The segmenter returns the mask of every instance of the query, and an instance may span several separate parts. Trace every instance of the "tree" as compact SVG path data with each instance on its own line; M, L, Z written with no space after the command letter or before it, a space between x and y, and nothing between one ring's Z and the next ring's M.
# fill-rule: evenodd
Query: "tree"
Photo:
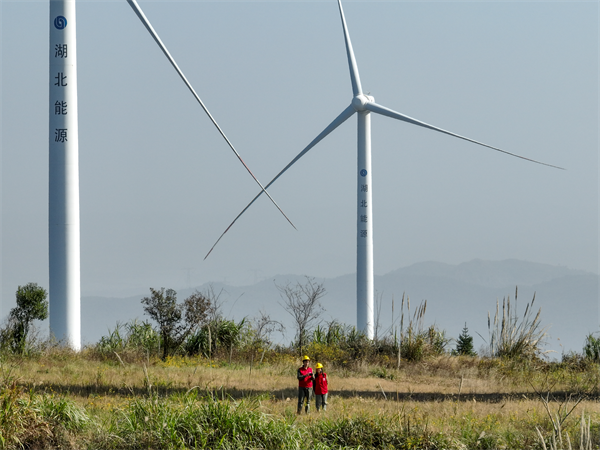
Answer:
M455 350L453 353L457 355L471 356L475 356L477 355L473 347L473 337L469 335L468 330L466 323L457 341L457 345Z
M324 296L326 291L322 283L317 283L314 278L306 276L306 282L303 284L298 282L294 285L288 283L282 286L276 285L284 302L283 307L294 319L296 326L296 340L299 352L301 355L312 326L314 322L324 310L320 302L320 298Z
M25 351L26 340L30 330L31 325L34 320L45 320L48 316L48 310L47 291L35 283L29 283L24 286L19 286L16 292L16 298L17 306L10 311L9 316L11 333L11 347L13 351L21 353Z
M273 320L270 317L267 313L261 310L260 312L260 316L254 320L252 345L252 349L250 369L251 374L252 369L255 353L262 347L262 354L260 362L261 364L267 349L271 346L271 342L270 338L273 332L278 331L283 333L285 327L279 321Z
M183 343L190 333L194 331L206 318L211 305L209 299L201 293L197 291L188 297L182 305L177 303L177 294L175 290L162 288L158 290L150 288L151 293L151 297L144 297L141 301L144 305L144 311L158 324L161 336L163 347L163 354L162 358L165 359L172 351Z

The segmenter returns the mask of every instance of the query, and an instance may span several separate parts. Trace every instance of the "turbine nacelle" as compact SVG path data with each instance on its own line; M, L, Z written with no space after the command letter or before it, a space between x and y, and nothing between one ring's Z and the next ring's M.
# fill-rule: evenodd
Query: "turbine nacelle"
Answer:
M366 111L367 109L367 104L373 102L374 102L374 97L369 95L366 95L361 93L357 95L352 99L352 107L353 107L355 111L359 112Z

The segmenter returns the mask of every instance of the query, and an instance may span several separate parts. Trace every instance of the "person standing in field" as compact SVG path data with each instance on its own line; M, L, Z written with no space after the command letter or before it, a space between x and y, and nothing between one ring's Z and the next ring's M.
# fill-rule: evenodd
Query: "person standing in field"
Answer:
M323 370L323 366L320 362L315 365L316 373L314 376L314 388L316 409L318 412L321 406L324 412L326 409L327 403L328 385L327 374Z
M311 367L309 367L310 360L309 356L304 355L302 366L297 371L297 377L299 384L298 399L297 414L301 414L302 406L304 402L306 402L305 413L309 413L311 393L313 386L314 375Z

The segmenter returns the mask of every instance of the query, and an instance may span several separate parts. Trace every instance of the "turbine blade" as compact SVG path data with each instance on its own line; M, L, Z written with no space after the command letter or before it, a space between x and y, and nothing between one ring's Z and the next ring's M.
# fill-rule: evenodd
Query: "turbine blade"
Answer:
M127 0L127 1L167 58L207 115L238 159L262 190L292 226L296 228L279 206L266 190L243 160L240 155L225 134L211 114L198 95L177 64L141 9L136 0Z
M340 114L315 138L289 163L267 184L265 188L269 188L278 178L311 149L318 143L354 114L356 112L351 104ZM204 260L208 257L216 246L228 231L236 222L265 191L263 190L256 195L252 200L236 217L225 230L213 245L205 257Z
M416 125L436 131L455 137L483 146L508 155L535 163L563 170L566 170L564 168L539 161L515 154L463 136L426 123L402 114L380 105L373 102L368 102L365 106L365 108L372 112L376 113Z
M341 0L338 0L339 9L343 27L346 49L351 80L353 93L354 97L362 93L362 89L358 69L353 50L342 7Z

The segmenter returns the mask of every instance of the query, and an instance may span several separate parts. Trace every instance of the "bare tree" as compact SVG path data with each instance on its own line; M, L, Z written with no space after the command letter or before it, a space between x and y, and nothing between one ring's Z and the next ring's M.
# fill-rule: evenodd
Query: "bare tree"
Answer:
M223 316L222 309L224 301L221 297L224 291L222 287L218 292L212 284L208 284L210 285L204 290L203 294L206 298L210 300L210 306L207 311L208 317L208 321L215 323L222 320Z
M221 289L217 292L212 284L209 284L205 291L205 295L210 301L210 306L207 311L208 317L207 332L208 330L208 355L209 359L212 359L212 355L213 341L216 334L219 323L223 320L222 307L224 302L221 298L224 289Z
M260 362L261 364L267 349L271 346L271 342L270 338L273 332L277 331L283 334L284 327L281 322L271 319L270 316L261 310L260 312L260 316L254 320L254 334L252 344L252 352L250 370L250 374L252 371L253 362L255 353L259 348L263 349Z
M320 302L320 298L324 296L326 291L322 283L317 283L314 278L306 276L304 283L297 282L295 285L288 282L284 286L276 285L284 302L282 306L294 319L296 327L296 340L299 351L301 355L306 344L307 338L314 322L324 310Z
M375 293L375 310L374 337L374 341L377 342L379 338L379 331L381 327L381 310L383 302L383 293L376 290Z

